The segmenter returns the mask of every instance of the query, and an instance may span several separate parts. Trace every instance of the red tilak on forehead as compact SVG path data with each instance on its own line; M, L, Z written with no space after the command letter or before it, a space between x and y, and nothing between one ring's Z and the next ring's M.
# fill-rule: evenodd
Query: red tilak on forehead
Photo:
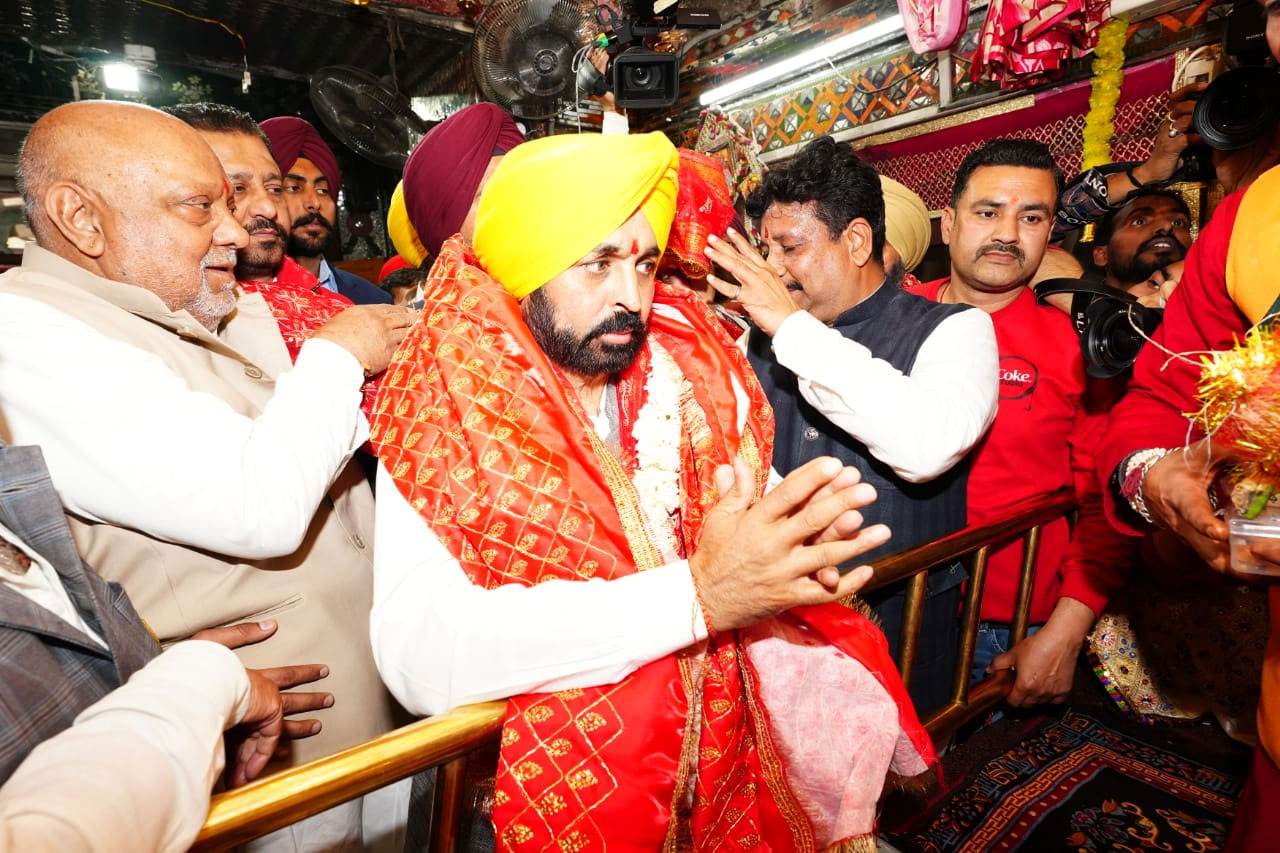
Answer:
M764 227L763 232L763 238L767 241L770 237L770 233L768 229Z
M638 255L639 251L638 240L633 239L631 250L631 255Z

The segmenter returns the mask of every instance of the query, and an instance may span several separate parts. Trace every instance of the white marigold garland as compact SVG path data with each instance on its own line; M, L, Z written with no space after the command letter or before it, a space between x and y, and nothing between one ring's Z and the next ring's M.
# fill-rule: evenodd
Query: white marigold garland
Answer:
M680 468L681 419L680 404L682 392L689 383L672 357L661 346L651 342L651 366L645 385L645 401L638 414L633 430L637 462L633 483L649 529L654 537L656 545L668 561L676 559L680 552L673 521L681 501Z

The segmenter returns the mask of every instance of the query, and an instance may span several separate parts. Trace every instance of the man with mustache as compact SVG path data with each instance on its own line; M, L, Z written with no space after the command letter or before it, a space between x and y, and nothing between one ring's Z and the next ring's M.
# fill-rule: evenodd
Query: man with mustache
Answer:
M885 269L886 207L881 177L846 144L825 137L808 144L787 168L772 170L748 201L748 213L759 220L769 253L766 261L735 233L729 241L713 239L707 256L734 276L736 284L714 275L708 279L722 294L739 301L754 326L745 342L750 358L777 416L776 464L780 473L795 470L817 456L833 455L858 468L877 489L878 502L863 514L895 531L892 543L870 554L875 557L931 541L965 526L965 466L962 461L989 426L995 410L995 343L989 318L964 306L939 306L902 291ZM957 563L930 572L919 646L910 681L912 699L923 713L948 699L958 647L957 612L964 571ZM901 645L905 584L873 593L868 597L895 652Z
M288 235L279 220L287 215L283 181L264 134L249 115L226 105L208 102L175 106L164 110L192 126L213 150L226 170L231 189L235 216L249 235L248 245L237 252L236 273L242 292L260 294L274 315L291 358L296 360L303 344L323 324L354 304L341 294L323 287L319 280L284 252ZM351 315L376 325L380 320L380 311L362 307Z
M772 415L748 364L694 292L654 280L676 208L678 152L661 133L624 136L564 135L524 143L507 153L479 198L474 250L457 235L444 242L424 291L432 312L405 341L379 394L372 438L381 458L373 637L382 676L410 710L430 714L482 699L511 697L492 802L498 849L725 850L752 836L757 849L860 849L869 843L886 768L920 774L933 758L876 628L836 600L866 583L868 567L836 572L888 538L884 526L859 527L874 490L834 458L813 459L764 495L772 447Z
M1148 282L1156 271L1184 259L1192 241L1190 232L1191 216L1185 200L1178 193L1164 190L1148 190L1131 197L1116 211L1099 222L1095 236L1094 263L1103 269L1110 286L1133 293L1140 298L1154 291Z
M237 252L236 275L241 281L272 282L281 270L285 257L286 232L278 221L282 214L284 189L279 167L272 158L265 135L248 115L225 105L206 102L180 105L163 110L192 126L212 148L226 171L231 190L231 201L234 214L249 236L248 244Z
M283 175L283 203L280 207L281 221L288 231L286 252L327 290L340 294L356 304L390 304L390 295L358 275L331 266L323 255L337 236L337 200L341 186L341 176L336 158L315 127L301 118L285 116L263 120L260 125Z
M1076 658L1088 629L1105 605L1115 573L1105 566L1105 544L1114 538L1103 514L1090 459L1105 417L1103 394L1089 395L1078 338L1067 316L1055 307L1037 304L1029 285L1048 248L1062 176L1047 146L1031 139L992 139L965 158L956 173L951 203L943 212L942 235L950 250L951 277L919 285L914 292L941 303L974 305L991 316L999 350L999 410L974 459L968 485L968 520L971 525L984 525L1063 488L1076 488L1082 499L1082 514L1073 534L1064 518L1043 526L1030 616L1033 634L1010 650L1009 637L1023 555L1021 539L990 553L973 677L995 669L1014 668L1017 679L1008 701L1016 706L1063 700L1070 688Z
M178 119L139 105L96 101L64 105L40 118L27 137L20 162L23 201L38 244L25 247L22 266L0 278L0 407L13 441L42 446L82 555L107 579L120 582L161 642L172 642L207 628L270 619L279 631L264 642L236 650L246 665L258 668L315 661L327 665L334 706L315 712L323 730L289 745L289 762L307 761L366 740L393 727L397 708L377 678L366 634L372 582L372 494L350 456L367 438L367 423L357 408L365 372L383 370L413 318L408 310L387 306L372 308L377 324L346 311L316 330L292 364L274 318L260 296L236 294L236 256L249 240L229 207L232 191L221 163L199 135ZM292 835L286 841L323 849L360 838L361 802L321 815L309 828L325 837Z

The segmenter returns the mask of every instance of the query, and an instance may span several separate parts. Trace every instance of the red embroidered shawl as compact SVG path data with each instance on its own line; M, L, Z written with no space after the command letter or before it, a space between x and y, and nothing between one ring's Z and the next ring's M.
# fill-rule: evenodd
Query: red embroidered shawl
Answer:
M878 630L848 608L831 606L793 610L776 632L760 626L719 636L692 648L649 663L615 684L512 698L502 737L494 810L500 850L521 850L818 850L857 833L866 841L887 765L916 774L933 762L932 749L910 706ZM376 401L371 440L403 495L456 557L472 582L485 587L559 580L611 579L656 566L660 559L646 532L631 477L635 464L630 428L644 403L649 347L617 381L623 450L618 460L601 444L573 391L536 345L513 298L486 274L458 237L446 242L424 289L426 310L397 353ZM658 284L648 333L677 363L692 388L682 395L681 490L677 535L685 549L698 541L705 511L714 503L713 470L740 452L753 463L761 486L768 470L773 430L772 413L749 367L705 305L686 289ZM889 711L875 722L882 760L866 773L854 772L862 740L841 746L836 775L791 782L828 761L822 731L784 741L791 717L807 732L827 719L838 741L857 728L861 707ZM806 655L799 668L826 678L791 672L780 690L753 662L753 645L765 657ZM806 695L811 686L826 691L798 714L766 704L765 696ZM862 704L846 674L852 667L869 676L858 683L880 703ZM745 433L740 433L734 382L749 401ZM825 714L834 690L851 716ZM858 787L855 819L844 794ZM802 754L812 744L820 749L816 759Z
M318 329L340 312L354 304L342 295L324 288L317 279L286 255L274 283L243 281L238 283L243 292L259 294L263 297L277 322L291 360L295 363L303 343ZM377 379L370 379L364 384L361 408L367 416L371 414L378 385Z

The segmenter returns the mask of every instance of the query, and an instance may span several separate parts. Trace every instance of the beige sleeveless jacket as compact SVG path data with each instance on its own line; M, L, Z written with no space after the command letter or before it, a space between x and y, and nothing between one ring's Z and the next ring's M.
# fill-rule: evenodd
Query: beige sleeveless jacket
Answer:
M335 707L310 714L324 722L320 735L295 742L292 763L314 759L379 735L403 720L400 710L381 683L370 648L369 617L372 595L373 498L357 466L350 462L338 475L316 512L300 548L290 556L247 562L230 555L214 554L149 536L143 521L134 529L68 516L82 557L104 577L122 583L143 618L164 644L182 639L203 628L270 618L279 623L277 634L265 642L236 650L247 667L262 668L302 663L327 663L330 676L311 688L332 692ZM273 394L275 378L292 367L277 326L261 296L241 295L236 312L215 336L184 311L171 313L159 298L145 289L102 279L36 247L28 247L35 257L25 258L23 267L0 276L0 290L46 303L104 334L156 355L193 390L215 395L246 417L256 417ZM175 461L174 477L194 476Z

